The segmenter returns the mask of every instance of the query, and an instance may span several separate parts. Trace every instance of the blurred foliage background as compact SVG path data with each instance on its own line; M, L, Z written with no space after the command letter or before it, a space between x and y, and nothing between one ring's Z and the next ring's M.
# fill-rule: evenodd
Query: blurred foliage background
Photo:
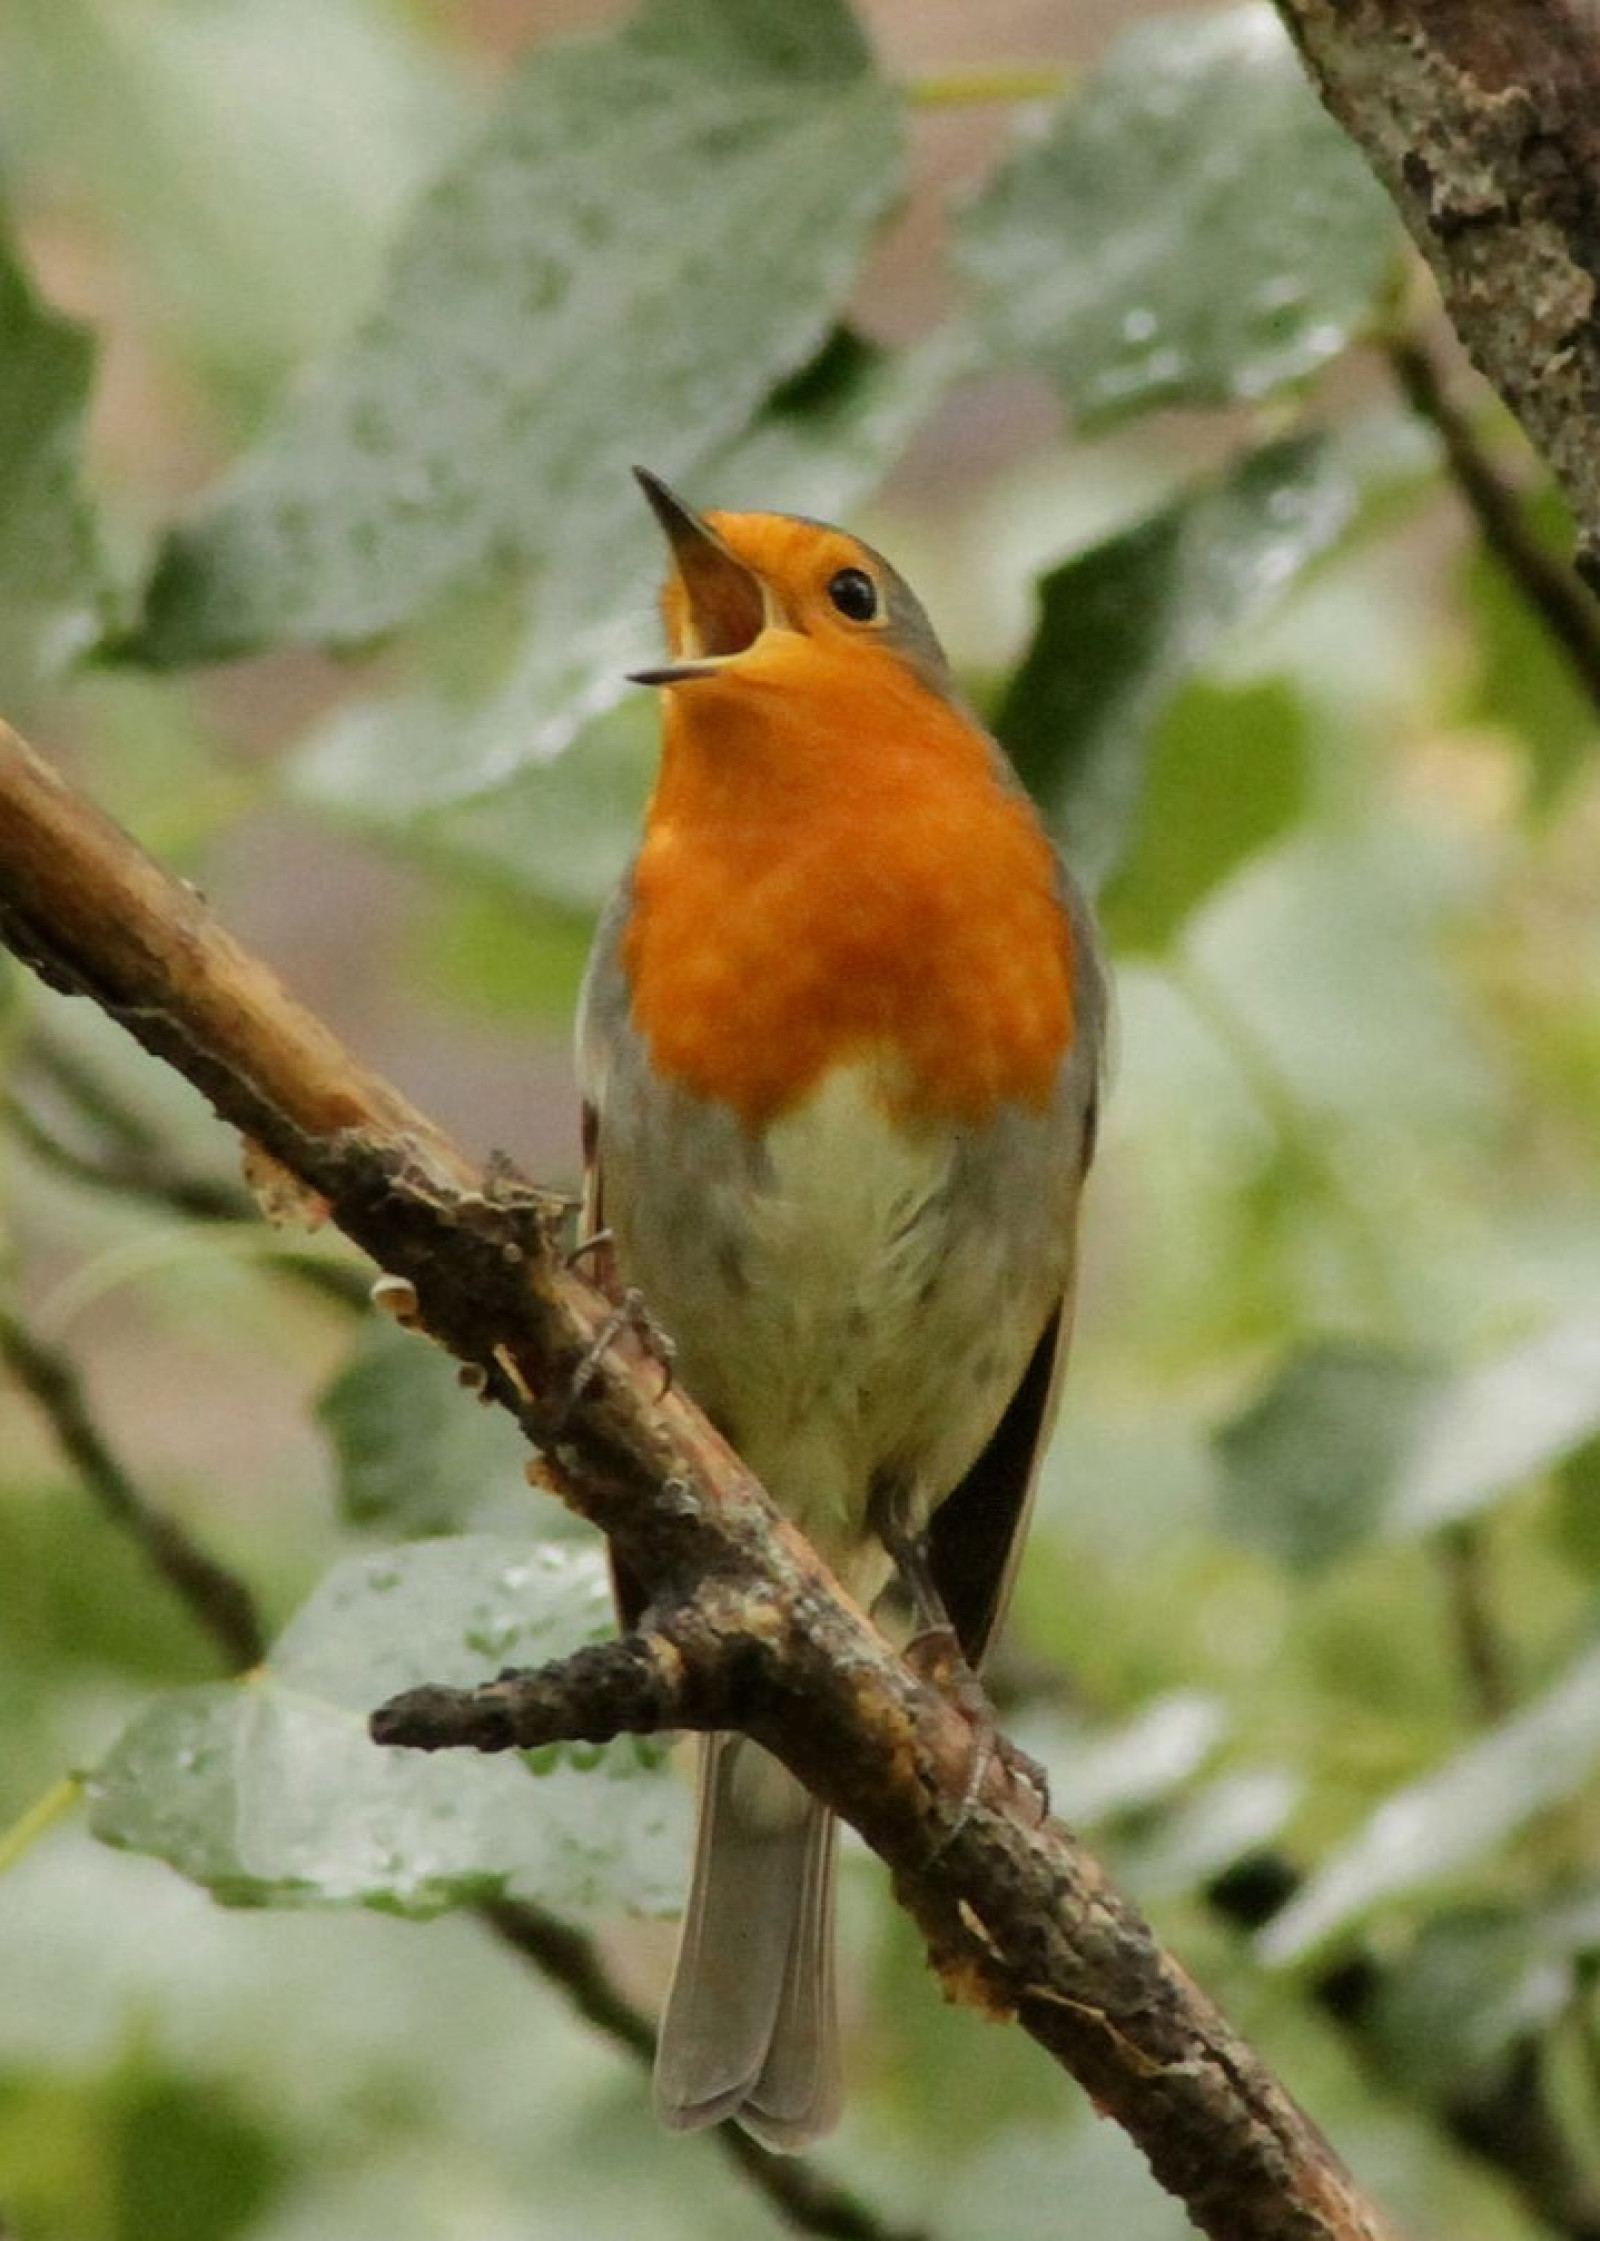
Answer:
M570 1184L577 1142L565 1033L592 912L623 861L650 772L653 710L620 676L653 649L657 541L625 470L638 457L700 501L846 515L907 572L1100 899L1119 969L1121 1050L1093 1192L1077 1359L996 1692L1072 1818L1410 2230L1467 2241L1600 2233L1597 1772L1600 1761L1600 971L1599 631L1535 464L1451 352L1381 197L1306 92L1269 8L742 0L11 0L0 23L0 706L189 877L336 1027L475 1149ZM851 2105L814 2198L648 2121L636 2026L662 1986L685 1829L682 1783L654 1752L392 1767L364 1745L361 1709L411 1678L468 1678L604 1627L601 1564L419 1341L376 1327L338 1244L264 1228L207 1113L88 1011L0 970L0 1830L0 2226L26 2241L527 2241L628 2229L707 2240L780 2228L985 2241L1056 2231L1160 2241L1189 2229L1131 2154L1021 2038L944 2007L870 1860L846 1872ZM160 1576L166 1519L250 1591Z

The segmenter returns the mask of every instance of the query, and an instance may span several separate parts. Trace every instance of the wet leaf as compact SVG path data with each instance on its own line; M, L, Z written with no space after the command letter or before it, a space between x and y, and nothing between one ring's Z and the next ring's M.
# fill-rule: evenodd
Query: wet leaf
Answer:
M44 679L58 672L91 644L106 621L112 591L96 528L80 482L80 457L96 352L88 331L50 310L0 234L0 696L15 717Z
M1441 1767L1388 1797L1347 1844L1333 1855L1261 1936L1262 1951L1274 1962L1298 1959L1388 1902L1457 1877L1490 1855L1534 1815L1577 1794L1591 1783L1600 1764L1600 1649L1590 1648L1541 1696Z
M1225 473L1071 558L1042 580L1036 632L997 717L997 730L1025 780L1067 838L1075 868L1094 886L1121 862L1139 815L1153 727L1177 689L1223 649L1232 634L1271 609L1307 567L1334 544L1354 517L1359 492L1349 469L1316 439L1295 439L1246 454ZM1153 905L1149 925L1162 926L1184 891L1201 891L1212 869L1227 862L1227 848L1191 865L1166 909ZM1275 829L1279 814L1275 800L1264 828Z
M1217 1433L1216 1448L1221 1469L1220 1514L1222 1524L1237 1540L1263 1549L1295 1571L1315 1571L1375 1535L1385 1520L1405 1458L1413 1445L1423 1409L1440 1387L1438 1365L1379 1346L1327 1343L1306 1348L1290 1359L1259 1398Z
M1386 199L1355 147L1322 110L1271 8L1253 5L1141 24L1119 41L1104 67L1023 142L972 204L960 235L960 254L994 355L1037 365L1055 381L1082 422L1103 422L1163 403L1211 405L1259 397L1322 366L1363 330L1397 252L1399 229Z
M545 1538L568 1513L527 1486L523 1470L531 1450L505 1411L483 1405L459 1383L455 1365L440 1348L377 1317L363 1330L347 1362L318 1398L316 1413L333 1444L341 1504L353 1523L382 1525L394 1535L431 1535L466 1530L511 1530L513 1521Z
M603 1750L574 1747L539 1755L548 1771L536 1776L522 1757L380 1750L367 1737L367 1714L390 1695L426 1680L467 1685L513 1664L534 1665L610 1634L613 1624L605 1559L598 1549L465 1535L349 1560L330 1573L277 1642L266 1665L238 1682L187 1689L159 1698L128 1727L95 1778L94 1829L105 1842L162 1858L229 1904L364 1904L416 1915L511 1891L558 1911L668 1911L678 1903L687 1841L686 1797L664 1771L659 1750L626 1737Z
M631 461L686 479L820 348L872 227L892 196L899 168L898 110L842 0L822 0L799 15L778 0L654 0L613 36L537 50L518 74L492 127L426 197L398 247L384 301L351 345L295 387L268 433L167 543L149 589L142 635L123 651L158 665L206 660L287 639L349 645L394 628L470 581L543 571L537 591L560 635L617 613L616 591L640 542Z
M1286 1363L1259 1398L1217 1434L1222 1522L1237 1539L1266 1549L1295 1570L1314 1570L1370 1538L1411 1539L1474 1515L1526 1480L1580 1449L1600 1428L1600 1325L1581 1317L1557 1325L1465 1374L1451 1374L1436 1362L1377 1346L1325 1343L1305 1348Z

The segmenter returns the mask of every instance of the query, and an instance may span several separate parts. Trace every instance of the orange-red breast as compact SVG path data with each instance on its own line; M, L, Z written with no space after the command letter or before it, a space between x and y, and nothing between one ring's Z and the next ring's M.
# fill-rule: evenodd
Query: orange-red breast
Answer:
M1077 1204L1093 1141L1105 998L1088 914L999 748L962 705L922 607L885 559L840 529L780 514L696 514L645 473L639 475L672 550L664 607L672 659L640 679L663 687L664 754L640 849L598 932L581 1002L579 1046L592 1156L588 1224L609 1230L616 1266L675 1340L680 1378L865 1608L905 1573L921 1617L938 1597L975 1667L1004 1614L1070 1324ZM733 2117L772 2146L800 2147L835 2121L840 2095L832 1952L833 1821L783 1768L749 1741L715 1736L703 1748L694 1875L656 2061L657 2112L676 2129Z

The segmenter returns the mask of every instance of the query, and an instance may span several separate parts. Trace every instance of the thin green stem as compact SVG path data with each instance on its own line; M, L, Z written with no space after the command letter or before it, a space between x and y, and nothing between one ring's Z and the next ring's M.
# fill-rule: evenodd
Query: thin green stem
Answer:
M173 1213L185 1221L213 1228L236 1225L252 1242L235 1250L266 1261L298 1282L351 1309L366 1308L369 1282L358 1267L321 1249L261 1233L258 1207L241 1183L213 1176L187 1174L172 1164L159 1131L141 1114L126 1104L93 1067L49 1037L34 1035L27 1046L25 1064L39 1076L48 1093L67 1106L92 1139L92 1150L67 1142L21 1095L0 1094L0 1120L33 1158L78 1184ZM159 1259L172 1250L170 1244L156 1248ZM74 1310L83 1303L72 1291L69 1284Z
M1076 73L1062 65L1018 66L936 74L909 82L905 89L912 106L926 108L1023 102L1058 98L1074 85Z
M0 1833L0 1875L7 1873L53 1828L75 1808L84 1793L84 1777L75 1772L61 1777L7 1829Z

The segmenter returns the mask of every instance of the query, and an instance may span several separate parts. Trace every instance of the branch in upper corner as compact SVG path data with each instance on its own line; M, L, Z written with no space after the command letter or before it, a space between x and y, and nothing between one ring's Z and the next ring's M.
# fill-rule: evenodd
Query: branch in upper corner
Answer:
M1600 19L1584 0L1275 0L1328 109L1362 147L1432 269L1461 341L1549 463L1577 519L1579 568L1590 583L1600 581Z
M1454 480L1475 519L1482 536L1565 655L1581 688L1600 710L1600 605L1578 574L1542 541L1531 525L1520 494L1502 476L1467 415L1453 399L1433 355L1419 337L1405 334L1388 342L1387 353L1397 382L1410 407L1436 430Z

